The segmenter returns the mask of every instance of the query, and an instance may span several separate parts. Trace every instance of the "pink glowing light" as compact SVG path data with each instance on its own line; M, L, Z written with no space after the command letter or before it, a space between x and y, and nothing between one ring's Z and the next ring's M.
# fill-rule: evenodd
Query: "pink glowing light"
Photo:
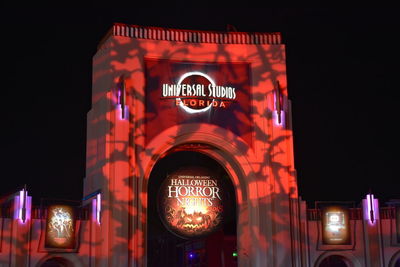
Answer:
M99 193L98 195L97 193L96 200L96 219L99 225L101 221L101 193Z
M93 221L97 221L97 199L92 199L92 219Z
M31 197L28 196L27 191L25 188L18 192L20 193L15 197L15 209L14 218L19 220L21 223L25 223L30 217L30 213L31 213L30 209L31 205Z
M374 198L374 195L372 194L367 194L366 199L362 202L364 202L364 219L369 221L368 222L372 225L374 225L377 219L379 219L379 209L378 200Z
M128 108L127 106L122 107L122 105L121 104L117 104L117 108L115 109L117 109L118 117L120 120L128 120L129 113Z
M285 117L285 113L282 108L282 101L280 96L275 93L274 92L274 97L275 109L272 114L275 125L282 126L284 125Z
M283 123L285 120L285 113L284 111L280 111L280 123L279 120L279 115L277 110L274 110L273 113L273 120L275 125L279 126L283 126L285 124Z
M96 197L92 199L92 220L98 223L99 225L101 222L101 193L98 193L94 196Z

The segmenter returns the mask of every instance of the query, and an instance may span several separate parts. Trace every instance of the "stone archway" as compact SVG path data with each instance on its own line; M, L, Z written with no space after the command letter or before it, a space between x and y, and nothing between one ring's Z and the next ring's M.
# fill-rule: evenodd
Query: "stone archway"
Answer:
M395 253L390 260L389 265L387 266L392 267L400 267L400 251L399 251Z
M350 253L344 251L340 252L334 251L329 251L320 255L316 261L314 265L316 267L360 267L362 266L356 257L355 257Z
M36 266L39 267L79 267L83 266L83 265L77 257L73 255L69 254L50 254L52 255L47 255L47 256L40 260Z
M149 145L149 150L145 155L151 155L142 158L140 164L144 169L139 182L138 189L141 195L147 195L148 180L150 176L152 169L160 158L167 154L173 148L185 144L196 143L205 144L214 148L210 150L207 149L198 151L214 159L226 169L233 183L237 200L237 239L238 261L238 266L263 266L268 262L265 244L272 238L270 235L269 224L265 222L265 217L261 223L260 214L266 213L266 205L258 203L262 201L271 203L270 196L259 192L266 192L267 182L256 186L256 181L255 172L253 169L254 165L251 161L255 158L251 150L243 151L234 146L236 136L218 127L213 127L219 129L212 129L205 132L201 131L201 126L196 126L197 132L189 131L186 133L176 134L177 130L173 127L164 132L154 139ZM140 199L138 206L138 211L142 214L146 214L147 201ZM137 231L143 233L146 238L146 222L139 222ZM145 255L147 245L144 241L142 246L138 247ZM267 233L262 238L262 242L252 242L255 240L260 240L260 233ZM214 134L217 131L222 132L218 135ZM190 125L185 128L190 130Z
M350 267L347 259L341 256L337 255L332 255L323 259L321 263L320 263L318 267Z
M236 234L237 225L236 198L233 185L227 171L214 159L198 151L198 143L195 150L191 149L189 145L174 149L164 157L158 161L152 172L149 180L147 210L147 266L158 266L162 265L175 266L180 266L184 264L194 265L219 266L226 264L226 266L236 266L237 258L231 255L236 252ZM215 182L218 198L213 199L209 198L207 202L198 201L205 192L212 192L211 187L206 187L210 191L194 191L202 187L192 187L192 194L197 194L195 203L189 204L188 214L185 205L184 200L194 199L187 196L189 184L179 186L175 184L182 180L200 182L203 178L194 178L196 175L210 175L206 182ZM184 193L182 197L171 198L171 194L178 194L183 187ZM160 203L166 204L168 208L161 208ZM168 209L168 220L163 216ZM184 237L183 233L190 233L190 237ZM177 171L184 178L178 179ZM183 209L184 216L179 216L180 213ZM168 224L173 221L179 224ZM207 234L200 234L203 230ZM174 180L175 186L170 183ZM171 187L176 187L170 191Z

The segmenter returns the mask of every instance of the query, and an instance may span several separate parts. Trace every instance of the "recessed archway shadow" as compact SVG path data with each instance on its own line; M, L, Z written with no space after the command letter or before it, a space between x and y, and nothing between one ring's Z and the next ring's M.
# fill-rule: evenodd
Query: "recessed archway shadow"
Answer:
M178 151L169 154L159 160L154 167L151 173L148 186L147 241L147 252L148 266L186 266L192 264L201 264L199 266L229 266L236 266L236 199L233 185L229 176L225 169L215 160L201 153L194 151ZM210 170L215 174L220 182L220 187L223 192L223 220L221 225L213 232L203 236L184 238L175 234L168 230L168 226L163 223L160 217L158 204L159 202L160 186L168 175L179 169L190 167L193 166Z

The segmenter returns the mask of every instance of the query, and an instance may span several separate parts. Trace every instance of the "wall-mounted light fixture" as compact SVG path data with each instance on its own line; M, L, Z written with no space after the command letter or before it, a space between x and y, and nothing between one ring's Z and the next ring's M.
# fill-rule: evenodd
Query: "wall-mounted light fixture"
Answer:
M25 185L24 188L17 193L15 197L15 204L14 219L18 219L20 222L25 223L29 218L30 220L31 208L31 197L28 196L28 193Z
M123 76L121 76L118 83L117 94L117 100L118 104L117 105L119 109L120 107L120 119L123 120L127 119L128 115L126 103L126 85L125 80Z
M367 198L363 200L364 212L364 219L368 221L371 225L374 225L375 224L377 219L379 219L379 204L377 199L375 199L373 194L367 194L366 197Z
M278 125L282 125L284 120L283 101L283 97L281 91L281 87L279 81L276 81L276 84L274 92L274 99L275 105L274 116L275 124Z
M101 192L97 193L95 198L92 199L92 217L93 221L96 221L99 225L101 222Z

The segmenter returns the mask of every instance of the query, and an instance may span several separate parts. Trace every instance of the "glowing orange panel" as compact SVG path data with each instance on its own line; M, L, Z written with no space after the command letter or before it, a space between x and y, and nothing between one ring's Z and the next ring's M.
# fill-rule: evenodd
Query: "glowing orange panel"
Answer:
M347 208L336 206L330 206L332 207L327 207L322 210L323 239L323 243L327 245L343 245L350 244L350 233L349 216Z
M73 207L69 206L61 205L54 205L48 207L48 214L46 224L46 229L45 248L60 248L71 249L75 247L75 219Z

